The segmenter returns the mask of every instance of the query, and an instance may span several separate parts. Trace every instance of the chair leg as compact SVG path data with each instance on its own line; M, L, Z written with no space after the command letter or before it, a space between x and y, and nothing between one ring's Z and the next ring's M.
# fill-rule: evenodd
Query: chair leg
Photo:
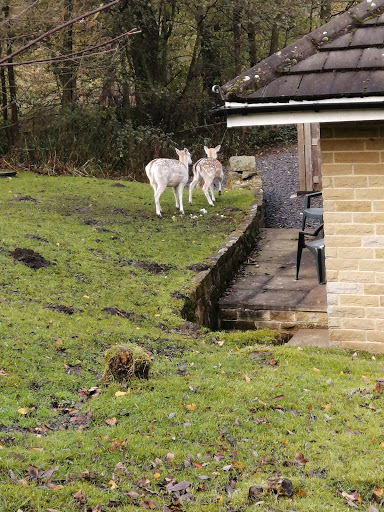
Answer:
M305 231L306 218L306 214L304 212L303 214L302 227L302 231Z
M325 284L325 259L324 250L322 249L317 249L316 251L316 255L315 255L317 271L318 279L319 284Z
M303 248L303 244L304 234L303 236L300 232L299 234L298 245L297 251L297 255L296 274L296 280L300 279L299 278L299 271L301 260L302 252Z

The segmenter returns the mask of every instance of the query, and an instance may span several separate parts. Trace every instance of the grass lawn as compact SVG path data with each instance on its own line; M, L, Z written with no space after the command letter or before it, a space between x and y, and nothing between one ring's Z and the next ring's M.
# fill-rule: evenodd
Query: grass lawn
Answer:
M333 350L307 349L273 345L274 335L266 331L241 333L212 332L186 324L180 315L183 295L195 272L188 268L203 261L218 248L243 218L253 197L247 192L224 192L215 208L209 209L201 190L195 192L194 206L185 206L186 215L175 214L173 194L169 189L162 196L163 219L156 218L151 187L145 184L67 177L48 177L20 173L16 179L1 179L0 304L0 511L18 512L176 510L192 511L345 511L352 506L367 512L375 490L379 496L383 485L384 436L383 396L374 391L376 378L384 376L384 357ZM133 380L125 384L102 382L105 350L116 344L134 343L153 353L154 361L148 380ZM250 502L247 491L255 484L265 488L270 477L285 477L293 482L293 497L278 497L272 492L262 492ZM36 270L15 259L19 249L32 249L50 263Z

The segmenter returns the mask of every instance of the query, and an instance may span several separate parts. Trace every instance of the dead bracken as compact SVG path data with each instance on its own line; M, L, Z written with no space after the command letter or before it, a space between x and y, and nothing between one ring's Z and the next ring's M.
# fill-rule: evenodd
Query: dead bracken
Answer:
M136 344L128 344L123 346L119 345L116 345L107 350L104 355L105 365L105 369L102 378L104 382L113 379L120 382L128 381L135 377L148 379L150 369L153 362L153 358L152 354Z

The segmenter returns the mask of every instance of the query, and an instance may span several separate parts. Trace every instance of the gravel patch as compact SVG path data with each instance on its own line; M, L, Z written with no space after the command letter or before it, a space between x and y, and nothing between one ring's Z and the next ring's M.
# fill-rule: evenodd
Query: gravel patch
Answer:
M275 228L294 228L301 229L302 217L302 213L304 205L304 195L296 195L299 188L299 179L298 152L297 145L291 145L275 148L261 155L256 155L256 168L260 173L262 180L264 199L266 206L266 227ZM321 197L311 201L311 206L322 206L322 202Z

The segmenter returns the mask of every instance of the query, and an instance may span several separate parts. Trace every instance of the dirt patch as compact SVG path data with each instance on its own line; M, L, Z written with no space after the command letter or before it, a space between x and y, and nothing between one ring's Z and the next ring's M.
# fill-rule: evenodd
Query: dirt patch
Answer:
M48 240L42 237L36 235L30 234L26 234L25 237L26 238L37 240L46 243L48 243Z
M21 248L17 248L12 252L10 253L14 260L18 261L29 267L33 269L37 269L51 265L51 263L38 253L31 249Z
M221 209L225 212L229 212L242 211L241 208L229 206L230 207L223 207L223 209Z
M102 310L102 311L106 313L111 315L136 321L142 321L146 320L146 317L132 312L127 312L118 308L114 307L107 307Z
M187 296L188 295L181 293L183 292L177 291L171 294L172 298L176 299L177 300L186 300Z
M71 315L76 311L72 308L68 307L64 305L59 305L49 304L44 306L45 309L49 309L53 311L64 313L70 315Z
M110 186L115 187L122 187L126 188L126 186L124 184L120 183L116 183Z
M197 337L199 333L200 329L200 326L192 322L187 322L176 328L175 327L175 331L181 334L186 335L192 337Z
M148 262L132 260L129 260L127 263L128 265L140 268L154 274L165 273L172 269L176 269L176 267L172 265L160 264L159 264L155 262Z
M210 266L206 264L202 263L197 263L199 264L194 264L190 266L189 266L186 268L195 272L206 271L204 270L209 270Z
M94 219L90 218L85 218L84 220L84 224L87 225L94 225L98 224L98 221Z
M25 201L38 202L37 199L36 199L29 195L23 196L19 196L15 195L13 198L14 201Z

